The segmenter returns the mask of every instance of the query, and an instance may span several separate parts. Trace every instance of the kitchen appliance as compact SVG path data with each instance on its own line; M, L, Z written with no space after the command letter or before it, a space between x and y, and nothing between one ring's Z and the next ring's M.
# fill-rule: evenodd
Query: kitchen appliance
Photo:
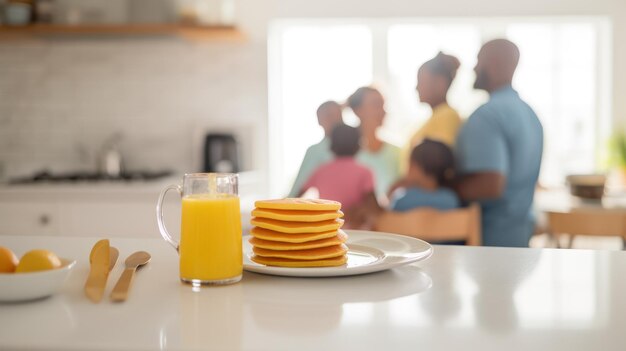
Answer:
M121 154L116 148L110 147L102 152L100 156L98 165L100 173L112 178L120 177L122 173L123 169L123 162Z
M211 133L206 135L204 146L204 159L203 172L228 173L235 173L239 172L238 146L235 137L231 134L221 134Z
M123 136L119 131L109 136L104 142L98 156L98 171L106 176L113 178L119 177L122 173L123 169L123 162L122 155L118 148Z

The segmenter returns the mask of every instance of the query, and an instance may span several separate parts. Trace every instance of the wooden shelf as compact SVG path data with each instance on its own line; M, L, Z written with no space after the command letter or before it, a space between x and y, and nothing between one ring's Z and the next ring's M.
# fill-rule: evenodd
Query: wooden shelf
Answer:
M217 40L240 41L244 40L244 35L233 26L208 26L173 24L154 24L88 25L59 25L35 24L24 26L0 26L0 38L4 39L11 38L18 39L32 37L57 37L61 36L70 37L95 36L102 37L163 36L176 36L191 40Z

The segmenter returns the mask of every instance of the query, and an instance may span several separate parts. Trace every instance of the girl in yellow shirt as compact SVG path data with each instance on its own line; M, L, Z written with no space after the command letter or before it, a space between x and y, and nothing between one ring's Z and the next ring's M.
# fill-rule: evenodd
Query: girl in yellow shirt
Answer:
M418 71L416 88L421 102L426 103L432 108L432 115L420 129L416 131L402 150L401 161L401 166L404 174L408 168L410 151L417 145L426 138L442 142L453 148L462 121L458 113L447 104L447 93L459 67L460 63L456 57L439 52L434 58L424 63Z

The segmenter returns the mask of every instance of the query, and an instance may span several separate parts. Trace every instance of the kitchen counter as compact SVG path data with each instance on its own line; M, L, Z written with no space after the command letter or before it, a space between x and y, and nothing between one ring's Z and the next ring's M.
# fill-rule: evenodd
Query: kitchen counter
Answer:
M111 198L132 196L136 197L149 196L156 204L156 198L161 190L169 184L182 184L183 174L178 174L170 176L151 180L127 180L70 181L64 182L45 182L20 184L0 183L0 199L7 200L41 199L47 197L62 196L66 199L81 199L86 197L101 196ZM262 173L255 171L239 173L240 196L258 194L262 187Z
M146 181L104 181L46 182L27 184L0 184L0 221L3 225L0 229L0 235L92 236L103 235L110 237L159 237L156 222L155 208L159 192L169 184L181 184L182 174L169 177ZM244 231L249 230L250 215L255 201L266 197L263 177L260 172L251 171L239 173L239 186L242 220ZM180 197L174 192L169 192L165 200L164 210L166 221L174 234L180 225Z
M76 258L78 262L62 292L45 300L16 304L0 304L0 349L84 350L89 349L127 350L167 349L176 350L214 349L219 350L372 350L398 349L415 350L623 350L626 343L626 281L626 252L436 246L434 255L425 261L379 273L343 278L287 278L245 273L242 282L230 286L194 289L179 282L177 254L166 242L156 239L112 239L110 243L120 249L120 261L136 250L150 251L153 260L138 272L128 301L117 305L106 300L96 305L85 298L82 289L88 270L88 256L91 246L100 238L38 237L0 236L0 245L11 247L19 254L34 247L49 248L61 256ZM105 294L109 293L123 268L119 261L110 276Z

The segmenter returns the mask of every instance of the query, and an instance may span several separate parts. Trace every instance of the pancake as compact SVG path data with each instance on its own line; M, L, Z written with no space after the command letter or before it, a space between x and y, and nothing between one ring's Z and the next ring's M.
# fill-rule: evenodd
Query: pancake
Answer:
M300 243L289 243L267 240L261 239L253 236L249 241L254 247L280 251L289 250L302 250L318 248L339 245L345 242L348 238L347 234L338 231L338 235L328 238Z
M345 244L337 245L319 248L302 250L287 250L289 251L271 250L257 247L253 247L253 251L257 256L268 257L274 257L301 260L316 260L341 256L346 254L348 248Z
M253 217L251 220L251 224L255 226L283 233L317 233L338 230L343 224L345 220L338 219L316 222L293 222L281 221L270 219Z
M333 258L324 259L318 260L297 260L282 258L265 257L254 255L251 258L251 260L257 263L270 266L289 267L326 267L341 266L347 262L347 256L344 255Z
M252 212L252 216L255 217L296 222L315 222L340 218L344 215L342 211L315 211L293 210L286 210L264 209L255 208Z
M320 199L285 198L285 199L264 200L256 201L255 204L255 208L266 209L289 210L318 211L339 211L342 204L336 201Z
M335 231L331 231L316 233L310 233L290 234L282 233L262 228L257 227L253 227L250 232L253 237L265 240L269 240L277 242L292 243L301 243L323 239L336 237L341 230Z

